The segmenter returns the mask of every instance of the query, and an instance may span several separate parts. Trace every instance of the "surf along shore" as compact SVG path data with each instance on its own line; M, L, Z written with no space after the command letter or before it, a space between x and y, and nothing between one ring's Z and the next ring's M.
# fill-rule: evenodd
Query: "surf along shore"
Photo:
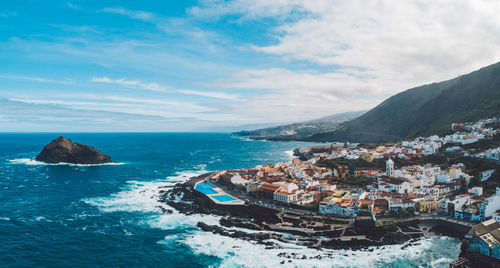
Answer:
M375 226L370 216L360 214L355 219L332 217L318 214L312 211L295 208L283 207L276 204L250 198L246 193L226 186L211 178L217 173L211 172L190 179L186 182L164 187L161 191L160 201L184 214L188 215L196 213L222 216L218 225L209 225L203 222L198 222L197 226L204 231L230 237L263 244L268 248L279 248L279 242L291 243L317 249L355 249L372 251L374 247L388 245L407 243L411 245L423 237L449 236L461 239L470 230L470 226L448 220L444 218L428 215L405 218L384 219L385 225ZM215 193L206 194L194 188L200 183L213 185ZM224 195L232 197L239 202L232 203L219 202L210 195ZM172 213L164 209L163 213Z

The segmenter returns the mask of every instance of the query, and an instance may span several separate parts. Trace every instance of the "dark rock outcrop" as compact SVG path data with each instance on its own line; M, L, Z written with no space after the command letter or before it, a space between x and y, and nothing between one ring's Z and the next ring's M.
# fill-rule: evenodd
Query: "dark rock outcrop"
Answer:
M94 164L113 163L109 155L105 155L92 146L85 145L80 143L76 143L64 137L60 136L44 147L44 148L36 158L37 161L48 163L58 163L65 162L63 163L84 164Z

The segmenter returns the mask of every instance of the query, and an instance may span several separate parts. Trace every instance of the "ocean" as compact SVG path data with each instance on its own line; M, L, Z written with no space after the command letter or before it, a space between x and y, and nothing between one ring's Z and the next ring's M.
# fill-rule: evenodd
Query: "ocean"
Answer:
M234 168L252 167L256 165L291 160L293 148L310 144L295 142L280 142L252 141L224 134L180 133L140 134L99 134L69 133L64 136L78 142L94 146L104 153L109 155L119 164L94 166L82 165L48 165L32 160L46 144L60 134L0 134L0 267L48 266L53 267L125 266L201 267L448 267L448 263L459 256L460 240L453 238L424 238L410 244L386 246L367 251L337 250L315 250L292 244L277 243L282 248L265 250L265 246L201 231L195 225L200 221L216 225L220 217L207 215L162 214L159 208L167 206L158 202L159 187L176 183L205 172Z

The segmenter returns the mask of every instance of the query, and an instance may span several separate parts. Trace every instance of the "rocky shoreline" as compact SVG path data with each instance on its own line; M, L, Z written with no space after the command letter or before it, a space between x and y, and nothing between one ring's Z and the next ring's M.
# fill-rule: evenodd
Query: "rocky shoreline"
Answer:
M395 223L391 225L381 226L364 229L357 228L353 220L347 219L339 219L323 216L313 216L299 215L253 204L246 204L242 206L231 206L217 205L204 195L193 189L195 183L205 180L215 173L208 173L192 178L187 182L165 187L160 191L160 201L180 212L187 215L198 214L217 215L222 217L217 225L210 225L203 222L198 222L197 227L204 231L261 244L269 248L280 248L275 241L295 244L317 249L334 249L371 250L375 247L406 243L406 247L415 242L418 238L445 235L461 238L462 234L458 232L450 232L449 228L439 225L430 225L417 220ZM173 212L163 208L164 214Z

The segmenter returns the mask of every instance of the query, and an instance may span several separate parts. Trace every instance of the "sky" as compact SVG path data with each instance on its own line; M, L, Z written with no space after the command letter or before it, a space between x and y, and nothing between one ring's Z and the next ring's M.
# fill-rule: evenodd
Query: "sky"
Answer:
M181 132L253 127L302 121L343 112L366 110L374 107L389 97L411 87L450 79L500 61L500 1L482 0L394 1L372 0L275 0L125 1L103 0L39 1L0 1L0 132Z

